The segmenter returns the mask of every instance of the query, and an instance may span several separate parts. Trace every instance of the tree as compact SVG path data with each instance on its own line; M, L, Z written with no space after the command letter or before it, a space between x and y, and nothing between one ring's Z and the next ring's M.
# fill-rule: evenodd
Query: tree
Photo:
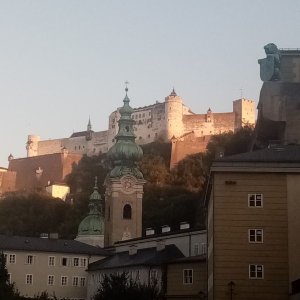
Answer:
M11 300L16 299L17 296L14 290L14 285L9 282L9 275L6 266L6 260L4 255L3 252L0 255L0 299Z
M205 178L208 172L208 170L204 164L203 165L202 154L200 153L197 154L189 155L178 163L171 172L171 181L172 185L177 186L181 186L185 188L190 191L197 192L202 190L203 185L205 181Z
M120 300L118 299L127 300L153 300L160 299L158 290L155 284L149 286L144 284L140 284L128 279L128 275L125 271L121 274L104 275L104 277L100 287L97 293L94 297L94 300Z
M220 156L220 153L225 156L233 155L235 154L248 152L250 150L250 146L253 138L254 131L254 127L251 125L247 125L234 132L228 132L213 136L207 146L207 151L204 157L204 163L206 166L206 168L210 168L211 162L216 158Z

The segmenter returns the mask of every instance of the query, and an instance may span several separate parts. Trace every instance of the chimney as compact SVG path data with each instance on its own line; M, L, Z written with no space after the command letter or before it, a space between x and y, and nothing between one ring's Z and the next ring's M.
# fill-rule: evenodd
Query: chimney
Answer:
M155 230L152 228L146 228L146 236L154 235L155 234Z
M166 245L165 244L165 240L157 240L157 246L156 247L157 251L161 251L164 250Z
M40 238L45 239L49 238L49 235L46 233L41 233L40 236Z
M50 233L49 235L49 239L58 239L58 233Z
M180 222L180 230L189 229L190 228L190 224L187 222Z
M137 254L137 246L135 245L130 245L129 248L129 254L130 256L133 255Z
M170 228L171 230L170 226L167 225L163 225L161 228L161 232L163 233L170 232Z

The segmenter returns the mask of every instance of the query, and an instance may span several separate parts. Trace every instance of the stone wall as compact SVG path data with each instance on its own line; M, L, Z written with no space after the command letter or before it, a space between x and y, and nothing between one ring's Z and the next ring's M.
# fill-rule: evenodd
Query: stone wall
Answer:
M215 113L210 109L204 114L195 114L184 104L182 98L177 95L173 89L171 94L165 98L164 102L158 102L148 106L135 108L132 117L135 121L134 130L137 144L146 144L158 140L166 142L173 138L178 138L187 133L193 132L196 137L201 137L209 135L222 133L230 130L233 131L247 122L251 124L255 124L255 105L254 101L245 99L240 99L233 102L233 112L223 113ZM111 146L115 143L115 137L118 131L118 121L120 117L119 108L109 115L108 130L97 132L91 132L91 139L87 138L88 131L73 133L72 137L52 140L40 140L40 136L31 135L28 137L27 152L27 157L56 153L60 153L65 148L70 153L93 155L101 153L106 153Z

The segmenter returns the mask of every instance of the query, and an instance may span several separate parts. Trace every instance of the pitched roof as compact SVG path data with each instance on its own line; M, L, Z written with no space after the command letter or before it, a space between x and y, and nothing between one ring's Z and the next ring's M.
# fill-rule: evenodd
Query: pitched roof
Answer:
M112 255L106 251L101 248L92 246L73 240L60 239L40 238L34 237L16 236L0 235L0 250L8 250L12 251L15 250L26 251L49 252L65 253L82 254L98 255L107 256Z
M92 271L104 269L110 269L122 267L127 267L139 265L160 265L166 263L171 260L178 258L184 257L181 251L174 245L166 245L164 249L159 251L155 247L142 249L137 250L137 253L130 255L128 251L117 253L112 256L102 260L97 261L89 265L88 270Z
M80 132L74 132L70 137L70 138L88 136L86 135L90 132L95 132L93 131L82 131Z
M300 145L288 145L284 146L280 145L278 146L274 146L270 148L266 148L264 149L251 152L243 153L230 156L216 159L215 162L271 162L300 163Z

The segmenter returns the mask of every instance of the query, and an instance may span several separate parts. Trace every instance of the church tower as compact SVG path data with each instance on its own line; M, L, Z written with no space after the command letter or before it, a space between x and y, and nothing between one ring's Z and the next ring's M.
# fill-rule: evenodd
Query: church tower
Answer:
M97 182L97 178L96 176L94 190L89 199L89 213L81 222L78 228L78 234L76 240L93 246L104 247L104 219L102 207L102 201L101 196L98 191Z
M119 131L115 138L117 142L109 149L108 156L113 165L113 168L108 175L105 182L106 189L105 196L105 246L113 245L117 241L140 237L142 234L142 204L144 179L142 174L137 167L137 162L142 159L143 153L141 148L135 142L136 137L133 132L133 126L135 122L131 117L133 110L129 104L130 101L127 95L128 89L126 86L126 94L123 100L124 104L119 111L121 116L118 122L119 126Z

